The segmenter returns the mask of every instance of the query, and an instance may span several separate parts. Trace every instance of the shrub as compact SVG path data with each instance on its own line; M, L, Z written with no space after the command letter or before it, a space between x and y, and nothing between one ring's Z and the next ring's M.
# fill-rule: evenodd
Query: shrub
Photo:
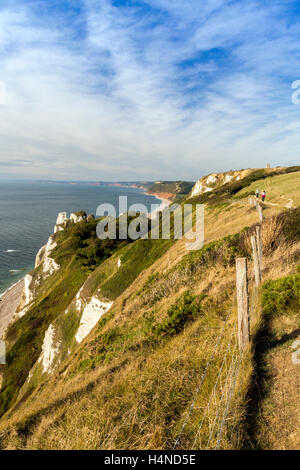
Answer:
M278 317L289 309L296 312L300 307L300 275L298 274L276 280L272 280L265 283L262 288L263 289L262 296L262 305L264 314L271 317Z
M169 337L179 333L184 327L187 322L195 319L200 312L200 304L203 299L205 295L200 296L197 300L196 296L195 296L188 292L186 292L174 305L170 307L167 313L168 317L165 321L153 327L154 333L158 338Z

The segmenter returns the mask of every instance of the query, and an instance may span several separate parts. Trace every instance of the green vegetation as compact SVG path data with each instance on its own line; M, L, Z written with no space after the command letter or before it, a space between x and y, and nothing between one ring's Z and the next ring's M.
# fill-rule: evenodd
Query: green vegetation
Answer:
M262 288L263 289L262 296L262 306L264 314L271 317L277 317L284 314L288 310L294 311L299 311L300 307L300 274L294 275L275 280L271 280L265 283Z
M236 257L241 256L246 256L248 253L245 238L248 232L248 228L237 234L227 236L217 241L212 242L206 245L201 249L196 251L192 251L182 260L181 265L182 269L186 269L188 267L192 273L199 266L211 266L220 263L225 267L228 266L232 266L235 262Z
M99 219L97 220L91 220L88 222L84 221L76 224L70 224L67 228L65 232L59 232L61 238L67 238L69 246L76 253L76 257L82 265L87 267L92 271L101 263L119 249L133 241L129 238L125 240L119 240L119 220L116 221L116 239L111 239L109 238L102 240L97 237L96 229ZM128 217L128 225L135 217ZM64 253L67 248L64 243L63 247ZM54 257L59 253L54 252Z
M206 296L204 294L198 299L193 295L189 292L185 292L182 298L179 299L174 305L169 308L167 312L168 318L158 325L154 325L153 330L156 337L161 338L169 337L179 333L184 327L186 323L190 321L195 320L196 316L201 313L200 307L201 301Z
M134 242L122 256L122 265L109 279L102 284L101 291L104 296L114 300L131 284L142 271L151 265L167 251L174 242L172 239L168 240L147 240L141 239Z
M151 185L148 187L148 191L154 193L171 193L175 195L187 195L191 190L194 185L194 182L178 181L162 181L160 182L156 182Z

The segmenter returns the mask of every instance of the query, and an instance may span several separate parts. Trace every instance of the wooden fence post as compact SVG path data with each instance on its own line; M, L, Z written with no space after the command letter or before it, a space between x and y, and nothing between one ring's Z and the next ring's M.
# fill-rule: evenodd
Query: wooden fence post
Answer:
M257 225L256 228L256 238L258 250L260 265L261 271L262 269L262 262L263 258L262 247L262 229L260 225Z
M261 204L256 200L256 207L258 214L260 223L264 222L263 221L263 213Z
M0 340L0 365L5 365L6 363L6 346L4 342Z
M242 349L248 344L250 339L249 316L249 302L248 283L247 262L247 258L236 258L236 279L237 295L238 317L238 336L239 348Z
M252 252L254 264L254 266L255 282L257 287L260 285L261 281L261 273L260 260L257 242L256 236L254 234L252 237L251 235Z

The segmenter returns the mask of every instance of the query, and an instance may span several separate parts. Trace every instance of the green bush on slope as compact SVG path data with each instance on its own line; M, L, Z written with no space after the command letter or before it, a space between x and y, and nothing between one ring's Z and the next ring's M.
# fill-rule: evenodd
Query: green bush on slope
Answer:
M179 299L175 304L171 306L167 312L168 316L166 320L159 324L154 326L153 329L155 336L159 338L172 336L180 332L184 327L186 323L195 319L201 312L201 301L205 298L204 294L198 298L194 295L189 292L185 292L182 298Z
M270 317L278 317L284 313L289 309L293 311L296 311L300 309L300 274L294 275L275 280L267 281L262 287L262 305L264 314Z

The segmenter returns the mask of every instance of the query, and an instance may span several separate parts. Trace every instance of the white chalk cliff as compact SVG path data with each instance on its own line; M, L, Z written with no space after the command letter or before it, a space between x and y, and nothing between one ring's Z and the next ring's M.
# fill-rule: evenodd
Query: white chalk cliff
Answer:
M81 222L81 221L85 220L84 216L82 215L77 215L73 213L71 213L70 217L70 221L71 221L76 224L77 223Z
M54 240L54 235L58 232L64 230L68 221L69 220L74 223L78 223L84 220L84 216L80 215L77 215L73 213L70 215L70 219L68 219L66 212L60 212L57 217L56 223L54 229L54 234L49 237L47 244L41 247L36 257L35 266L36 269L40 264L43 264L43 273L47 275L51 275L59 269L60 267L54 260L51 256L52 251L56 248L57 244Z
M191 193L191 197L194 197L204 193L212 191L216 188L226 184L232 181L238 181L241 179L246 177L253 170L247 169L246 170L234 171L227 172L221 173L213 173L206 176L202 177L197 181L192 189Z
M56 222L56 224L54 228L54 233L58 232L59 231L64 230L66 223L68 219L67 214L66 212L60 212L58 215Z
M38 360L38 363L41 363L43 368L43 373L48 373L48 374L52 373L54 360L59 350L59 343L55 345L54 337L55 339L55 331L54 327L51 323L48 329L45 334L43 345L41 354Z
M79 327L75 337L76 341L79 343L86 337L98 322L104 313L106 313L112 306L113 302L108 302L100 301L97 297L92 297L90 301L89 301L84 308Z

